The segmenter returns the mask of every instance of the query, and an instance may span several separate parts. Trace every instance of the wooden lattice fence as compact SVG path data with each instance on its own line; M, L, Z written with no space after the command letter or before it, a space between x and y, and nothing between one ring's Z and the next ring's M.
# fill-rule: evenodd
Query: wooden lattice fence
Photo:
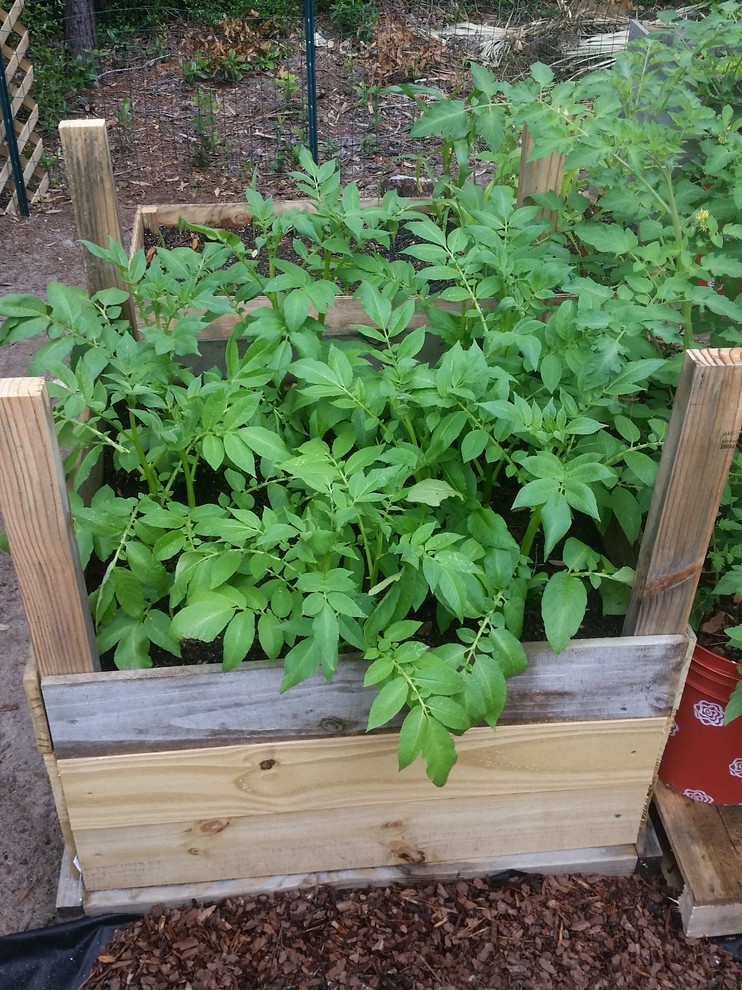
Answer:
M29 33L20 20L25 0L14 0L9 10L0 9L0 47L10 98L11 112L28 202L35 202L44 194L48 186L48 176L40 163L43 150L42 140L36 129L39 117L38 106L29 94L34 78L33 67L26 54L29 46ZM13 177L12 164L4 123L0 115L0 213L16 213L18 209L18 196Z

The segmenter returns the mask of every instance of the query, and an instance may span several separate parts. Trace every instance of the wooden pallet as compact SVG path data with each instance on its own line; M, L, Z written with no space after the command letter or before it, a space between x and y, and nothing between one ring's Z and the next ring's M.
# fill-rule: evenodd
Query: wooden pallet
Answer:
M659 781L654 791L654 802L684 883L678 902L685 934L694 937L727 935L742 933L742 805L730 806L710 805L695 801L676 793Z

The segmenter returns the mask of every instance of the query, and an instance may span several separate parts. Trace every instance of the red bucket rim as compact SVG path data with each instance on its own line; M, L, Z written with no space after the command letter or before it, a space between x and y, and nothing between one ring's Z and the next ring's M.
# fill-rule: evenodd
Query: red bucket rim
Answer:
M696 665L723 679L728 679L735 683L741 678L738 670L739 664L696 643L694 647L692 658L692 665Z

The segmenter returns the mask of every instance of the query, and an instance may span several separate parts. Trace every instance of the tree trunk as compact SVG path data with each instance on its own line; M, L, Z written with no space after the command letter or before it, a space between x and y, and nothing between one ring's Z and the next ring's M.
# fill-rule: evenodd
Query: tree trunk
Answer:
M75 57L97 48L97 33L94 0L65 0L65 40L69 55Z

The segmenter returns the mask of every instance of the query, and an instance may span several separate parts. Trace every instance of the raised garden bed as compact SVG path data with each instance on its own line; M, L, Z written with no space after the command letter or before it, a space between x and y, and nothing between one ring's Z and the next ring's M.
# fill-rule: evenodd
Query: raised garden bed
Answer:
M684 673L690 640L674 634L575 643L556 659L546 645L528 646L530 670L512 681L508 708L500 729L474 728L458 741L459 759L444 789L433 789L418 766L396 771L396 735L363 733L369 700L353 674L353 663L341 664L332 692L315 678L283 698L274 693L279 676L272 663L226 673L194 668L96 673L86 604L79 596L58 456L49 422L43 382L31 379L2 382L0 408L4 436L17 439L3 454L4 510L29 619L38 670L27 677L39 742L46 757L67 842L82 870L87 911L312 883L385 882L393 878L486 873L502 868L537 866L628 873L636 866L636 850L656 769ZM665 525L661 517L647 528L655 549L645 570L651 579L629 621L646 626L641 614L657 610L668 622L668 581L652 577ZM717 368L725 365L712 355L700 359Z

